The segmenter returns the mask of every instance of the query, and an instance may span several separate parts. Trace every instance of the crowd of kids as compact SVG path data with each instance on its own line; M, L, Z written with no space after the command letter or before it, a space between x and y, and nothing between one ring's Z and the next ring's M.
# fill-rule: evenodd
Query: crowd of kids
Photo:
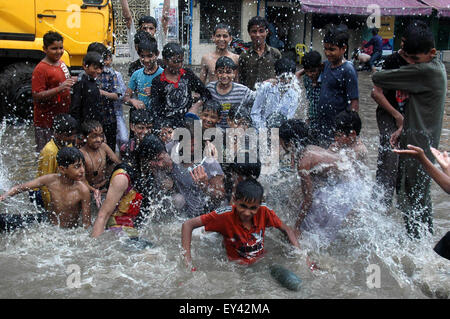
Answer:
M152 214L155 204L185 217L181 237L186 264L191 266L191 239L193 229L204 226L206 231L218 232L223 236L225 251L230 260L251 264L263 256L265 229L270 226L280 229L294 247L299 248L298 236L305 231L322 233L331 242L347 217L356 213L354 206L359 188L338 164L347 159L353 179L358 179L353 168L366 160L367 152L359 136L362 125L359 115L359 95L357 73L352 63L344 58L348 48L349 34L346 25L330 25L324 36L325 62L318 51L308 52L302 60L302 69L298 72L295 63L267 44L269 23L260 16L250 19L247 30L252 41L251 48L239 56L230 52L231 28L219 23L212 34L216 50L203 56L200 76L183 66L184 52L180 44L166 41L168 0L160 25L153 17L141 17L136 32L126 0L121 0L130 35L129 42L133 57L129 67L129 80L126 86L121 74L113 68L111 52L102 43L91 43L83 60L84 73L72 78L61 58L63 50L63 37L52 30L43 36L45 57L37 66L33 74L34 123L37 149L39 154L37 179L12 188L0 197L0 201L28 190L32 199L42 210L38 215L0 215L0 226L7 231L32 221L49 222L64 228L80 225L92 229L92 237L99 237L106 229L137 238L139 228ZM447 84L445 68L436 56L432 34L425 25L415 23L403 34L401 50L388 58L384 70L373 74L373 97L379 106L380 146L380 186L390 202L396 181L400 181L399 194L408 232L418 237L418 228L425 223L429 231L433 232L429 189L430 179L434 178L448 192L449 164L447 154L437 151L441 129ZM280 152L292 156L291 166L301 179L302 203L296 214L295 225L289 228L265 202L264 189L258 181L261 171L260 158L252 161L248 137L239 141L239 133L251 129L258 132L265 128L279 128ZM344 193L340 206L329 202L330 194ZM128 131L122 108L125 103L130 107ZM432 153L445 171L440 173L432 164ZM307 103L301 103L300 80L306 91ZM419 159L423 166L407 157L398 155L411 154ZM92 202L99 209L91 222ZM384 170L383 165L392 167L391 171ZM398 141L403 150L396 150Z

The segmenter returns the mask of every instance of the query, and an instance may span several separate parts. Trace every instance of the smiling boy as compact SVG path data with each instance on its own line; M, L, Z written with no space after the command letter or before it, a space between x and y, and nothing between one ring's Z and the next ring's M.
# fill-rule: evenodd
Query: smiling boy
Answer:
M44 186L48 188L51 198L48 209L48 213L40 214L36 215L37 220L49 220L52 224L60 226L62 228L69 228L77 226L81 211L83 227L87 228L91 225L90 202L90 195L88 187L83 183L84 177L84 160L83 156L79 150L73 147L64 147L59 151L57 156L58 168L59 173L45 175L20 185L15 186L4 194L0 196L0 201L25 191ZM2 215L0 222L1 228L11 230L22 226L24 222L33 220L31 214L19 215Z
M233 196L233 206L218 209L210 213L193 218L183 223L182 228L182 246L185 251L184 257L186 265L191 266L191 245L192 231L196 228L204 226L206 231L213 231L222 234L224 244L229 260L236 261L243 264L252 264L264 255L264 243L265 229L268 227L275 227L279 229L288 236L289 242L295 247L300 248L297 240L291 228L283 223L274 212L262 203L264 190L260 183L253 179L248 179L238 184Z
M252 46L248 51L241 54L239 58L239 70L238 68L240 82L254 91L256 82L262 82L268 79L276 77L274 63L281 58L281 53L276 49L267 45L266 40L269 32L268 27L269 25L266 19L262 17L256 16L249 20L247 29L252 42Z
M204 55L201 60L201 64L202 68L200 74L200 78L203 83L206 84L213 81L217 81L218 77L216 74L216 61L220 58L226 56L233 60L236 65L239 59L238 55L233 53L228 49L231 41L232 42L231 29L227 24L220 23L215 27L212 39L216 46L215 52L211 52ZM236 68L233 72L236 78L237 74Z

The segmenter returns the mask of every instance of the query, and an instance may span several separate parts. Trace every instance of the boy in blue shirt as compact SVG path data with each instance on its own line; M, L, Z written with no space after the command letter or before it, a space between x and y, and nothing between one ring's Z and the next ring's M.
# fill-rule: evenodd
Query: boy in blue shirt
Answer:
M314 120L310 122L312 132L319 141L322 146L326 148L333 142L334 136L336 115L345 110L359 111L359 99L357 74L352 63L345 59L344 55L348 47L349 36L347 27L343 25L338 26L331 26L324 37L324 51L328 61L324 61L324 68L322 74L322 82L317 116Z
M151 98L150 100L152 82L154 78L161 74L164 70L156 64L159 53L156 41L149 41L141 41L138 46L138 53L141 61L144 67L134 72L131 77L129 83L128 88L125 94L124 103L129 102L134 109L141 109L145 108L150 110L151 106ZM131 98L134 92L138 98Z

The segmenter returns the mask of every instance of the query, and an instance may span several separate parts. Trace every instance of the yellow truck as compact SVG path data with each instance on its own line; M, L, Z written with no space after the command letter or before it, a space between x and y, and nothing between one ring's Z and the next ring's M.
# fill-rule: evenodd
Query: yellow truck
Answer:
M22 118L28 119L32 118L31 74L35 66L45 55L43 51L43 35L50 30L60 33L64 39L64 54L62 59L70 69L74 76L82 70L82 61L88 46L92 42L100 42L114 50L114 22L112 0L0 0L0 117L11 115Z

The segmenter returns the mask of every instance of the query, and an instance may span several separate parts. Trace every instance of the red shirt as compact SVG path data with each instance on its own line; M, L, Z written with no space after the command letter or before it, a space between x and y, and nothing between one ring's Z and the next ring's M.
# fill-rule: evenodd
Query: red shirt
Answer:
M282 223L274 211L264 206L262 204L253 218L253 226L249 231L243 226L236 212L236 206L234 205L211 212L207 214L201 215L201 219L206 231L212 231L221 233L224 239L224 243L229 260L238 260L243 263L248 264L252 264L264 254L264 243L265 227L272 227L280 228Z
M53 123L54 116L61 113L68 113L70 105L70 90L65 90L47 99L38 101L34 100L34 125L43 128L51 128ZM32 74L32 92L37 93L57 87L67 79L70 78L70 73L64 62L60 61L59 66L54 66L42 61L35 67L35 68Z

